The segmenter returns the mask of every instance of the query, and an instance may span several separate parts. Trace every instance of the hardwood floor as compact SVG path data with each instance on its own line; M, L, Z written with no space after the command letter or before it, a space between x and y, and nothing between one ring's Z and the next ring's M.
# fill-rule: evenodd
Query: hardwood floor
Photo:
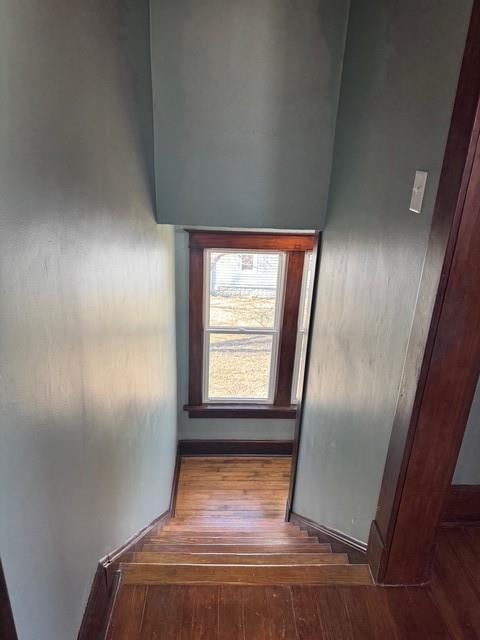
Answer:
M283 520L290 460L282 458L184 458L181 467L175 518L145 540L122 567L122 580L107 634L107 640L379 640L480 639L480 528L447 528L441 529L431 585L421 588L381 588L373 585L364 564L351 565L347 553L333 553L329 544L310 536Z
M185 523L187 519L190 525L203 524L216 524L221 527L242 525L247 517L246 527L250 527L250 519L266 520L266 526L271 528L272 520L284 524L285 502L289 484L291 461L289 456L275 458L195 457L184 457L181 464L175 515L175 521Z

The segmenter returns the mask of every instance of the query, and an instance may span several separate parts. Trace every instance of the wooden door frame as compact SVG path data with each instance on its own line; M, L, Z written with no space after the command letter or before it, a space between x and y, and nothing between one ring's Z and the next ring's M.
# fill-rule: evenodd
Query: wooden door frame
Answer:
M380 584L420 584L428 581L434 546L442 509L455 467L478 377L480 362L480 279L480 143L480 0L475 0L462 65L439 185L417 304L409 342L375 520L372 524L368 546L368 560L375 579ZM433 314L429 313L434 298Z

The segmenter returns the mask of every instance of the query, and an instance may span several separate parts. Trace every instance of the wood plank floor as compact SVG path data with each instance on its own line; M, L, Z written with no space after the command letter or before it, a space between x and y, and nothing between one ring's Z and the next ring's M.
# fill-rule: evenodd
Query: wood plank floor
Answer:
M291 460L288 456L273 458L239 458L231 457L219 458L187 457L182 459L179 478L175 515L175 522L186 524L187 519L190 526L201 524L219 524L217 518L221 517L221 526L237 526L246 520L249 527L251 519L266 520L269 528L273 521L278 521L278 526L284 526L284 517L290 474Z
M283 523L289 468L289 459L209 459L187 458L182 461L176 517L131 556L131 564L125 565L124 575L107 635L108 640L385 640L480 639L480 528L445 528L440 531L431 585L421 588L382 588L371 585L308 585L295 583L308 564L307 573L325 569L337 573L349 569L346 554L328 554L328 545L311 539L311 544L300 543L304 536L295 534ZM254 584L225 584L223 574L228 579L253 570ZM181 539L199 536L213 541L222 530L226 544L192 544ZM269 547L264 541L273 530L287 542ZM258 584L267 573L280 574L279 584ZM197 574L213 584L190 584ZM228 544L242 534L243 544ZM268 566L262 567L263 558L268 558ZM331 558L322 566L325 555ZM289 571L295 579L289 580Z

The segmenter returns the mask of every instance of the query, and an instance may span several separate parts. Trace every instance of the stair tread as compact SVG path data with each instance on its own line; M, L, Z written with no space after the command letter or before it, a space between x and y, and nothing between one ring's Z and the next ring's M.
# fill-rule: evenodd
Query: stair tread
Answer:
M197 544L197 545L167 542L161 543L155 543L147 542L142 545L142 550L147 551L174 552L187 552L201 553L205 552L232 553L284 553L288 548L288 553L302 553L331 552L331 545L328 543L323 543L313 542L307 545L292 545L287 547L286 545L270 544Z
M159 542L170 541L190 542L195 543L205 543L222 541L236 543L244 543L249 544L250 542L257 543L280 541L287 544L307 544L310 542L318 542L317 538L312 536L281 536L273 534L269 535L259 536L252 535L248 536L240 534L236 535L225 535L218 533L212 534L203 534L188 536L183 536L174 534L161 536L154 534L148 537L149 541Z
M265 565L285 565L324 564L349 564L348 555L343 553L282 553L262 553L169 553L142 551L127 554L123 562L132 563L165 564L216 564Z
M142 563L122 563L122 584L229 584L262 585L298 584L335 585L371 585L373 582L367 565L340 565L268 566L194 565L165 565Z
M239 527L232 528L207 526L203 527L198 526L181 528L177 527L171 527L167 525L161 529L157 535L167 534L172 535L216 535L220 534L233 536L238 535L254 536L279 535L283 535L291 537L308 537L308 532L298 529L278 529L274 527L266 528L259 528L247 526L243 528Z
M264 537L269 536L290 538L291 537L309 537L308 532L304 531L279 531L274 528L269 529L250 527L244 529L236 527L226 528L197 527L190 529L166 529L152 530L150 535L161 536L169 535L176 536L195 536L199 535L206 536L210 535L212 537L222 535L234 537L244 536L251 537Z

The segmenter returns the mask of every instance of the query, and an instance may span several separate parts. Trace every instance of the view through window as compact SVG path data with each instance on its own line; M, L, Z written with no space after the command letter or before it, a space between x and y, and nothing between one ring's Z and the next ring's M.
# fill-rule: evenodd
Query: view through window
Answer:
M276 372L278 367L279 339L282 317L285 282L285 268L286 254L282 252L249 252L218 250L206 250L205 255L206 298L205 321L203 395L205 402L231 401L272 403L275 391ZM312 252L308 252L305 257L298 323L295 364L292 389L292 403L296 403L300 394L305 362L307 335L313 275L312 270Z
M208 402L232 400L246 402L273 402L275 374L277 361L284 282L284 272L285 254L280 252L246 252L209 250L205 252L206 262L205 272L208 286L205 309L204 384L204 400Z

